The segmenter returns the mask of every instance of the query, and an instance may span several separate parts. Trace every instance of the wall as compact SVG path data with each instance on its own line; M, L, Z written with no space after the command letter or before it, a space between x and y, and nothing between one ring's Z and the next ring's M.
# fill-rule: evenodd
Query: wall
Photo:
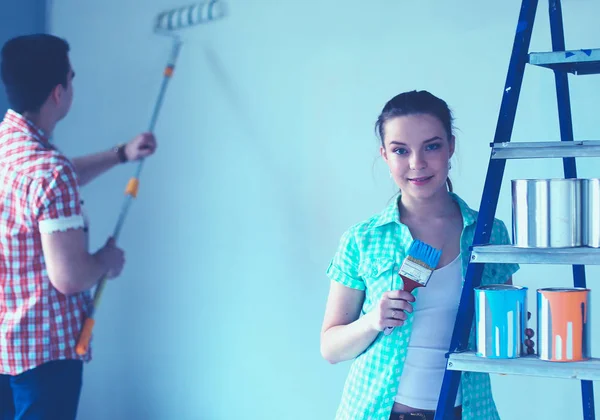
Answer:
M29 33L44 32L46 28L46 2L41 0L5 0L2 4L2 11L0 14L0 45L2 45L8 40L13 37ZM0 89L0 111L3 116L8 107L8 103L4 89Z
M185 42L156 127L160 151L144 165L139 196L132 206L119 242L127 252L127 265L122 276L108 285L98 312L94 343L94 361L86 367L80 417L89 420L112 418L175 419L332 419L350 364L328 365L319 355L319 334L329 283L324 273L344 229L385 207L395 190L380 159L372 126L384 102L402 90L427 89L448 101L456 115L458 150L451 174L457 191L474 208L478 208L520 6L520 1L482 2L474 0L406 2L383 0L366 4L362 1L282 2L230 0L228 19L182 32ZM50 11L50 31L70 40L77 79L73 111L56 130L56 143L72 156L107 148L147 128L170 47L169 39L152 34L153 18L161 11L185 5L174 0L122 1L84 2L73 0L55 0ZM496 401L503 419L521 419L525 410L535 406L537 419L579 418L581 411L578 382L525 377L493 376ZM553 73L528 66L514 130L514 141L559 140ZM92 223L93 245L100 246L113 229L123 198L123 189L135 166L126 164L84 189ZM598 78L570 77L576 139L598 139ZM600 35L597 19L600 3L592 0L564 1L567 48L590 48ZM561 161L509 161L497 215L510 225L510 178L563 176ZM570 284L570 267L523 266L514 283L528 285L533 302L536 287ZM551 49L546 2L541 1L531 49L539 52ZM580 177L599 176L594 161L581 159ZM590 283L599 272L589 268ZM597 355L597 336L593 337L593 352Z

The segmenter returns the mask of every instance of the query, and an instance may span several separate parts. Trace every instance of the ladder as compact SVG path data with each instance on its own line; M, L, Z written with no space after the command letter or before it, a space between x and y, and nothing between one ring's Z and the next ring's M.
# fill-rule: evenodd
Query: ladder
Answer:
M522 0L520 11L493 143L480 206L478 218L457 317L447 359L447 363L435 416L436 420L451 419L455 400L462 372L479 372L524 375L576 379L581 381L584 420L595 420L593 380L600 380L600 358L581 362L553 363L539 360L534 354L514 359L490 359L479 357L467 350L468 341L474 315L474 288L480 285L485 263L556 264L572 265L574 287L586 287L585 264L600 264L600 249L588 248L553 249L543 248L524 249L506 245L494 246L489 243L505 166L506 159L562 158L565 178L577 178L576 157L600 156L600 141L574 141L568 80L569 73L575 75L600 74L600 48L566 51L564 36L562 12L560 0L548 0L552 47L552 52L529 52L538 0ZM526 64L545 67L554 72L557 98L561 141L548 142L510 143L520 91Z

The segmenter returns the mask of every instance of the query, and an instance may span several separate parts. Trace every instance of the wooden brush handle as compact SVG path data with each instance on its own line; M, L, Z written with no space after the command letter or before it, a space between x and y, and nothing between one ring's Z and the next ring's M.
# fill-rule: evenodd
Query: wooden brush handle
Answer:
M404 285L403 290L412 293L413 290L418 287L423 287L423 285L415 281L404 276L399 276L403 279ZM390 335L394 328L392 327L386 327L384 330L384 335Z
M424 287L419 283L415 281L404 276L401 276L404 282L404 285L403 290L412 293L413 290L418 287Z

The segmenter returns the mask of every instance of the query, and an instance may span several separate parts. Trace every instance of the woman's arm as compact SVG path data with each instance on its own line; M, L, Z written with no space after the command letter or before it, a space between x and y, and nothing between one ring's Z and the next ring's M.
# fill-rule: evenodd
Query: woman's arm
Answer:
M332 364L351 359L362 353L380 332L372 328L367 317L359 317L364 297L364 291L353 289L332 281L326 307L321 336L321 355Z
M384 328L389 326L394 327L402 326L407 317L405 311L412 312L412 306L409 302L415 301L410 293L398 290L385 293L378 305L370 312L360 318L361 309L364 299L364 291L350 288L342 285L332 280L321 333L321 354L328 361L333 364L354 358L364 351Z

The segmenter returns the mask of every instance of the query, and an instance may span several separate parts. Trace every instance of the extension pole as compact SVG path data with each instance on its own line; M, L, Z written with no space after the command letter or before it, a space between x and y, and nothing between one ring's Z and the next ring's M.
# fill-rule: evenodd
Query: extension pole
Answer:
M200 24L207 23L225 17L227 11L225 3L219 0L208 1L163 12L157 16L155 24L155 32L172 37L173 41L171 53L167 66L165 67L163 80L150 122L149 132L154 132L155 126L169 81L173 75L176 63L182 43L178 35L172 35L172 32ZM76 354L81 355L87 354L93 328L95 323L94 316L98 308L106 283L107 278L105 274L99 281L93 299L93 305L85 320L76 345ZM135 174L128 182L124 192L126 196L112 237L117 240L132 200L137 197L141 172L143 167L144 159L140 159Z
M86 354L88 350L94 324L95 324L94 315L100 303L107 279L107 275L103 275L99 281L94 296L93 305L87 317L84 322L76 347L76 354L81 355ZM173 75L177 58L181 47L181 42L177 37L173 42L171 56L164 71L162 84L155 105L149 127L149 132L154 132L155 127L169 81ZM133 198L137 197L139 186L139 181L144 162L144 157L138 163L134 176L128 180L125 190L125 197L118 220L113 233L113 239L117 240L125 220Z

